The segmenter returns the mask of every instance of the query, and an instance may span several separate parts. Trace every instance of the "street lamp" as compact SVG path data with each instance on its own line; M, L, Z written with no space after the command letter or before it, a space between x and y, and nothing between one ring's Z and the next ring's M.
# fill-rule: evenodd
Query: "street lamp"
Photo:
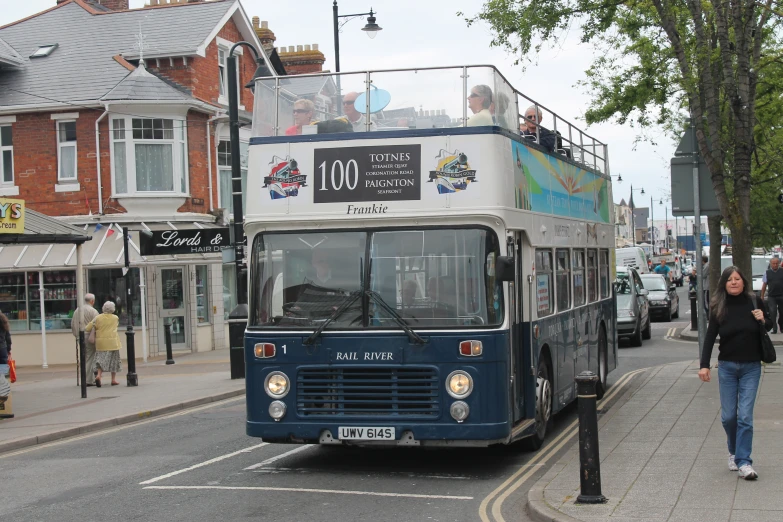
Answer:
M368 16L366 25L361 29L367 34L369 38L374 39L378 31L383 29L377 24L372 7L368 13L359 13L344 15L339 15L337 0L333 1L333 18L334 36L335 58L335 72L340 72L339 37L339 30L348 22L352 19L363 16ZM341 24L339 18L347 18Z
M621 174L616 175L618 176L611 175L612 178L617 178L617 183L620 184L621 184L623 180Z
M632 243L635 247L635 219L634 212L635 206L633 200L633 191L640 191L640 194L645 194L644 188L638 189L634 189L631 184L630 193L631 191L630 200L631 213L632 229L631 231L632 235Z
M257 67L254 77L246 87L254 86L256 78L273 76L263 56L250 42L242 41L233 45L230 49L227 60L229 120L233 214L233 242L235 257L235 269L237 306L229 313L229 337L232 378L244 377L244 351L234 350L234 348L244 348L244 331L248 317L247 294L247 282L242 263L245 251L243 226L244 214L242 195L238 107L239 101L237 66L237 59L233 52L240 46L245 46L253 53ZM234 356L234 351L239 352ZM239 369L241 364L241 376Z

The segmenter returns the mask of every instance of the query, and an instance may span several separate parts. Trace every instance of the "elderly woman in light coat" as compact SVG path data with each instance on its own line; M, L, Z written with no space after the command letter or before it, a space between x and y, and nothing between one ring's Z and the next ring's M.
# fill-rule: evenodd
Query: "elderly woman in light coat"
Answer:
M116 373L122 370L120 354L120 339L117 331L119 319L115 314L115 304L108 300L102 307L102 313L97 316L85 329L89 333L94 327L96 330L96 367L98 373L96 377L96 386L100 388L102 375L103 371L111 372L111 386L120 384L116 381Z

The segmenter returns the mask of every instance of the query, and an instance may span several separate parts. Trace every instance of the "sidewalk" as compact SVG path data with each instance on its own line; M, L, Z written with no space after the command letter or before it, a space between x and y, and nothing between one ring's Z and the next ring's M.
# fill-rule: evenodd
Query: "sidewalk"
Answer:
M697 376L698 362L668 364L651 370L641 387L616 411L610 410L599 419L602 492L610 501L602 505L575 505L578 492L580 467L577 443L528 493L528 511L534 520L564 522L578 520L594 522L659 521L761 522L783 520L783 404L783 369L779 363L765 367L755 409L753 461L760 478L756 481L745 481L727 469L726 436L721 424L717 371L712 369L712 383L702 383Z
M174 354L175 365L165 365L165 357L135 364L139 382L139 387L128 387L126 383L127 361L123 361L123 371L117 376L120 386L110 386L110 375L105 373L102 388L87 387L87 399L82 399L80 388L77 384L75 365L52 366L47 369L24 367L18 369L18 380L12 386L14 418L0 421L0 453L101 429L227 398L244 395L245 379L230 380L229 349L182 355Z
M690 330L690 323L686 327L681 330L679 336L681 339L694 342L698 341L698 330ZM783 346L783 332L774 334L773 335L770 331L769 336L772 341L773 345L778 346ZM716 354L719 337L716 340L715 348L713 352Z

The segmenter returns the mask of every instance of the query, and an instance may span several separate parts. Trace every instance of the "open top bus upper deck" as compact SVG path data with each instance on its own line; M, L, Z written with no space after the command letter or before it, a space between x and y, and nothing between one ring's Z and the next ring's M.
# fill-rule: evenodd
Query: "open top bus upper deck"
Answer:
M516 210L578 222L611 225L612 218L607 146L512 87L493 66L466 66L293 76L256 79L250 174L247 187L247 223L263 222L271 226L284 222L398 218L432 216L477 215L500 216ZM519 129L526 128L525 112L540 116L527 137Z

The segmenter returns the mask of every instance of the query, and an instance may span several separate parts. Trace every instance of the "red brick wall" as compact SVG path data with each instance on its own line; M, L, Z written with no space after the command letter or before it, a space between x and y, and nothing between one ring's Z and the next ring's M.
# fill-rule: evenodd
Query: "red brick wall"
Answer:
M206 47L206 57L195 56L187 58L187 66L181 58L175 58L173 67L168 57L157 62L153 59L147 65L152 70L190 90L194 96L208 102L218 105L219 93L218 43L214 40ZM247 111L252 111L253 102L252 91L243 87L253 78L256 68L252 53L249 49L243 47L243 55L239 55L238 65L240 74L240 104L244 106ZM233 43L244 40L233 20L229 20L217 35L222 38Z
M99 0L98 3L110 9L115 11L124 10L129 10L129 0Z
M14 145L14 165L15 183L19 187L21 199L25 199L30 208L48 215L85 215L91 210L94 214L98 212L98 197L94 126L102 111L80 110L76 120L77 140L77 175L81 190L77 192L54 192L57 181L57 150L56 121L51 119L50 113L22 114L17 116L17 121L12 126ZM102 121L101 151L103 176L104 196L109 195L110 182L108 136L104 134L108 127Z
M209 178L206 125L209 118L207 114L189 111L187 118L188 123L187 136L189 159L189 187L191 198L187 202L177 210L180 212L208 213L210 209L209 202ZM214 141L210 141L213 148L212 158L213 164L213 193L217 190L214 179L216 166L216 160L214 152ZM194 199L203 201L203 203L195 204ZM215 130L210 124L210 134Z

